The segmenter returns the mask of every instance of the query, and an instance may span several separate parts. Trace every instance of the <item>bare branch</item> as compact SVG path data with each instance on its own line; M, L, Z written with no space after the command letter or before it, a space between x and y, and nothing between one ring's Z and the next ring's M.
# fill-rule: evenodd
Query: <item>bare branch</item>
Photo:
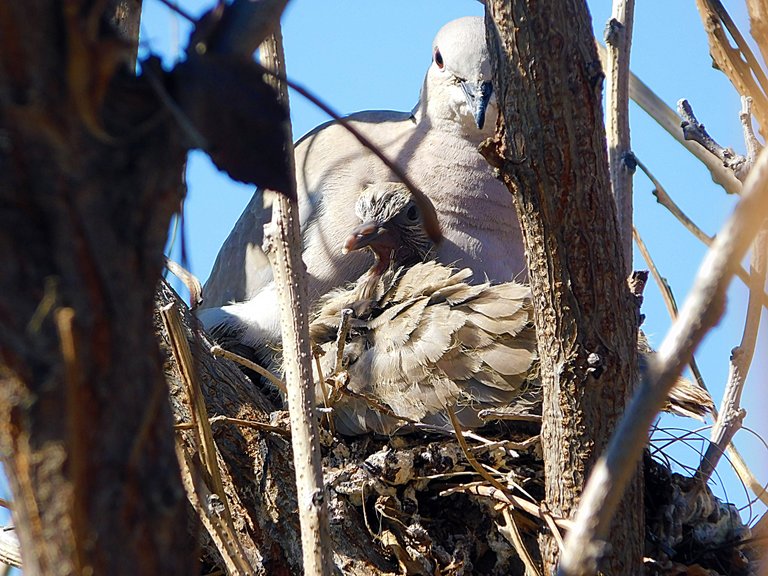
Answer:
M629 69L634 11L634 0L614 0L613 5L612 17L606 26L605 39L607 47L606 86L606 129L609 169L613 192L617 207L617 216L625 264L628 274L632 269L632 222L633 212L632 181L636 166L631 152L629 114Z
M225 349L218 345L213 345L210 350L212 355L226 358L251 370L257 373L266 379L278 389L282 394L287 394L287 390L284 382L275 376L273 373L252 361L237 354Z
M661 275L651 255L638 231L634 228L634 238L640 252L648 266L659 288L671 319L676 320L678 313L678 307L673 293L666 278ZM689 367L698 385L705 390L708 390L695 358L692 355Z
M296 478L304 571L308 575L329 575L332 571L332 555L327 546L330 540L326 500L324 491L317 420L315 416L315 401L308 322L308 300L306 282L306 268L301 258L301 237L299 213L295 190L295 171L290 120L286 120L284 125L292 195L276 194L271 224L265 232L265 251L273 268L281 312L281 326L287 396L291 424L293 455ZM262 45L260 50L265 67L276 71L280 77L285 77L285 63L280 26ZM287 84L270 77L285 108L289 108Z
M501 511L505 522L504 526L499 525L499 532L511 543L525 567L525 572L526 576L541 576L541 573L532 558L523 540L517 524L508 507L506 507Z
M763 90L765 86L765 76L749 48L722 5L718 0L697 0L696 4L699 10L704 28L707 33L711 56L715 65L727 76L739 94L749 96L754 99L758 121L763 130L768 129L768 101ZM724 23L737 44L736 49L731 45L723 27ZM763 84L762 86L755 81L755 77L759 78Z
M726 449L733 467L736 474L764 504L768 505L768 495L763 485L755 476L733 443L729 443ZM635 229L635 240L659 287L670 315L673 320L677 318L677 306L673 293L665 278L661 276L639 233ZM698 384L706 390L707 388L697 364L693 355L689 366ZM748 273L740 266L737 274L742 279L749 278ZM765 307L768 297L763 291L761 304ZM718 418L718 411L713 409L712 414L714 418ZM743 272L743 276L738 272Z
M195 466L196 461L188 452L181 442L177 442L177 456L181 469L182 480L190 503L215 545L229 573L234 574L265 574L263 567L258 565L252 565L248 560L241 546L230 520L220 517L226 500L211 492Z
M194 310L199 307L203 300L202 293L202 286L198 278L181 265L165 256L165 262L166 268L182 282L189 292L190 298L190 310Z
M563 530L571 530L573 527L573 521L567 519L554 516L544 511L536 504L518 496L509 494L507 491L500 490L492 486L488 486L479 482L471 484L464 484L442 491L439 496L446 496L451 494L464 492L471 493L492 498L501 502L512 505L529 514L544 521L547 516L552 520L557 527Z
M768 5L762 0L747 0L746 4L748 9L750 21L750 30L751 34L761 51L764 61L768 61Z
M714 182L721 186L730 194L738 193L741 189L741 182L734 177L731 171L725 169L719 161L706 151L694 143L685 140L681 134L679 116L640 79L630 72L629 88L630 92L630 98L678 142L682 145L695 157L704 164L709 171ZM597 44L599 55L604 68L607 64L606 47Z
M655 358L649 362L649 368L625 413L604 455L600 457L587 483L576 517L576 526L568 535L559 574L585 574L594 572L596 558L588 553L595 548L595 543L606 538L617 505L646 443L648 430L670 389L706 332L719 320L724 308L726 290L739 262L764 220L768 205L768 154L762 152L745 183L742 198L703 261L691 292L682 308L680 316L670 329Z
M174 302L159 310L168 332L174 356L179 367L186 389L190 406L190 413L192 422L195 426L194 431L197 447L203 465L211 482L213 491L221 499L224 515L224 521L231 525L232 518L224 488L218 462L217 452L213 437L205 403L200 387L193 357L186 337L178 307Z
M704 482L710 477L726 448L740 427L746 413L740 406L741 395L754 354L762 312L762 296L766 278L766 251L768 240L768 227L764 226L754 241L751 262L751 283L744 330L740 344L732 350L728 381L718 417L712 430L710 443L695 476Z
M341 317L336 340L336 356L334 372L336 375L343 369L343 359L346 340L348 334L351 317L353 313L352 309L346 308L341 311Z
M763 70L749 45L728 13L720 0L708 0L708 2L722 22L733 39L736 45L757 81L764 94L768 88L768 80Z
M753 130L752 117L752 99L743 95L741 99L742 105L742 109L739 115L739 118L742 125L747 153L747 172L751 169L762 147L759 142Z
M660 183L640 160L636 160L638 165L654 185L653 193L659 203L666 208L679 221L698 239L708 247L712 245L714 238L708 235L692 221L672 199ZM749 286L751 282L749 272L743 267L739 265L736 271L736 276L744 283ZM763 290L762 301L762 305L768 309L768 293Z
M685 139L699 143L703 147L712 154L722 161L723 166L733 171L734 175L743 182L749 172L749 168L746 157L736 153L732 148L727 148L720 145L712 138L706 130L703 124L700 123L694 114L690 104L686 99L681 99L678 103L678 112L683 119L681 125Z
M698 239L706 245L710 247L713 238L707 234L692 221L672 199L661 184L641 161L637 158L637 165L650 180L654 186L653 194L656 198L658 203L664 207L687 229Z

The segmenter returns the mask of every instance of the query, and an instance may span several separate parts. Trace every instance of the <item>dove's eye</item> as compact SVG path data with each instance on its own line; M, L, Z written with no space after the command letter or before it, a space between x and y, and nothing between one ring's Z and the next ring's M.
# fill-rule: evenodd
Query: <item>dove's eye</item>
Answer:
M444 61L442 56L440 50L436 48L434 52L434 61L436 65L437 65L439 69L443 69L444 67Z
M406 215L407 217L410 221L416 221L418 218L418 210L416 206L413 205L408 208Z

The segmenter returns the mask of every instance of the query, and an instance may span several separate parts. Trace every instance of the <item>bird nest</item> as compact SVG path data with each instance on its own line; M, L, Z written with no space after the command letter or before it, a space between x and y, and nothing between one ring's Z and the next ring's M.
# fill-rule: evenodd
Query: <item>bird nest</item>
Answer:
M350 438L335 435L323 420L320 426L324 476L336 564L341 556L344 574L394 573L409 574L536 574L540 565L538 538L547 532L560 539L571 521L554 516L542 506L545 490L538 422L500 422L475 433L417 432L389 437L366 435ZM262 558L281 545L280 558L300 563L301 553L284 542L298 535L287 413L270 408L271 401L255 388L231 363L210 354L211 344L183 305L179 306L192 359L186 361L170 343L170 332L158 317L156 327L167 356L166 372L171 390L171 401L182 446L191 457L197 452L217 453L225 498L235 520L231 526L248 558ZM645 456L645 563L647 574L748 575L758 552L749 545L750 532L733 506L717 499L706 485L669 470L660 451ZM205 566L223 567L227 553L213 536L223 523L208 507L192 501L219 500L213 489L201 493L199 477L215 476L210 468L200 474L189 456L183 474L199 487L188 495L211 538L201 535ZM205 409L215 446L204 447L206 434L194 435L192 411ZM158 308L165 308L176 299L169 287L161 285ZM185 374L197 373L200 382L184 384ZM205 401L193 410L195 394Z
M483 435L471 433L464 447L455 439L418 434L382 439L364 437L351 440L322 433L324 478L330 494L331 523L344 523L352 506L363 518L377 543L397 559L402 574L524 574L527 562L539 565L537 537L544 531L556 532L558 541L570 522L547 513L541 504L544 498L544 469L536 424L491 427ZM749 574L751 552L744 544L750 533L733 505L719 501L707 486L673 471L647 452L644 460L646 520L645 559L647 574L671 574L730 575Z

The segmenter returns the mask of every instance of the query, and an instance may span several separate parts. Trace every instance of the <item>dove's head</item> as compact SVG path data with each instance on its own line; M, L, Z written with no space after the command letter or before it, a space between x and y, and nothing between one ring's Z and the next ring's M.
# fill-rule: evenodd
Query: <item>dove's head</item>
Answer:
M493 93L490 58L486 44L484 19L480 17L464 17L450 22L441 28L433 42L432 51L432 61L423 87L419 106L433 124L440 128L454 128L468 134L485 137L490 135L494 129L497 112L496 100Z
M350 231L343 247L343 253L367 248L372 251L377 259L372 272L376 275L380 275L390 267L410 266L425 259L434 245L425 232L421 210L404 184L392 182L370 184L364 188L356 204L356 213L362 223Z

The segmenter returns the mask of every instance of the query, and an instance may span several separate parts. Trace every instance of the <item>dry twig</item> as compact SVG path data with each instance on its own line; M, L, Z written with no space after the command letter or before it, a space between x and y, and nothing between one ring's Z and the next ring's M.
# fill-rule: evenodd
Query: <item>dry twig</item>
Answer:
M284 382L278 378L268 370L250 360L230 351L225 349L218 345L214 345L209 349L212 355L226 358L255 372L265 378L277 388L281 393L286 394L287 390Z
M750 167L745 156L738 154L731 148L723 147L714 140L707 131L705 127L696 117L689 102L685 99L681 99L678 103L678 112L682 118L681 126L685 139L696 142L722 162L724 167L732 171L737 179L743 182L749 172Z
M541 576L541 573L532 558L523 540L516 522L511 513L509 507L505 507L501 512L505 521L505 526L499 526L500 533L512 544L525 567L526 576Z
M237 426L252 428L275 433L286 437L290 437L290 431L281 427L252 420L247 420L239 418L233 418L220 415L208 419L211 425L222 423L231 424ZM191 423L182 423L174 425L174 429L179 430L187 430L192 429L196 426Z
M729 79L739 94L750 96L754 99L758 121L764 131L768 126L768 101L765 94L766 84L765 74L755 58L746 42L719 0L697 0L697 4L708 39L710 48L710 53L715 64ZM732 47L722 26L726 28L736 43L736 47Z
M637 159L637 164L654 185L653 193L659 203L664 207L698 239L708 247L711 247L714 238L708 235L691 220L674 201L669 195L661 184L641 161ZM738 278L748 286L751 286L750 274L743 266L739 265L735 273ZM762 305L768 309L768 293L763 290L762 299Z
M192 506L215 545L227 569L230 574L265 574L263 567L259 564L251 565L244 551L241 546L230 520L222 516L224 501L216 495L212 494L196 469L193 460L181 443L177 441L177 457L181 468L183 484L189 500Z
M741 182L736 179L731 171L724 168L720 162L705 150L696 144L685 140L681 134L679 116L641 80L630 72L629 88L630 92L630 98L679 143L683 146L695 157L704 164L709 171L714 182L721 186L730 194L738 193L741 189ZM598 44L598 52L605 68L607 60L606 48Z
M231 524L232 518L223 484L217 456L217 452L203 396L197 375L193 358L191 353L177 305L171 304L159 310L168 333L173 352L185 385L190 405L190 415L194 428L195 442L201 455L202 463L212 484L213 491L221 500L223 507L225 521Z
M710 477L726 447L740 427L746 413L740 406L741 395L754 354L762 311L761 296L765 285L768 242L768 227L764 226L754 241L751 262L751 281L745 324L740 344L732 350L728 381L717 419L711 433L711 441L696 473L696 477L704 482Z
M500 502L511 505L529 514L534 517L544 521L546 513L536 504L518 496L510 494L504 490L500 490L492 486L488 486L483 483L478 482L476 483L464 484L441 491L439 496L445 496L456 493L468 493L491 498ZM557 527L562 530L570 530L573 526L573 521L563 518L561 518L549 515Z
M633 228L634 238L639 250L650 270L659 288L671 319L674 320L677 318L678 310L675 298L670 286L665 277L662 277L658 269L638 231ZM692 356L689 366L697 384L705 390L708 390L695 358Z

